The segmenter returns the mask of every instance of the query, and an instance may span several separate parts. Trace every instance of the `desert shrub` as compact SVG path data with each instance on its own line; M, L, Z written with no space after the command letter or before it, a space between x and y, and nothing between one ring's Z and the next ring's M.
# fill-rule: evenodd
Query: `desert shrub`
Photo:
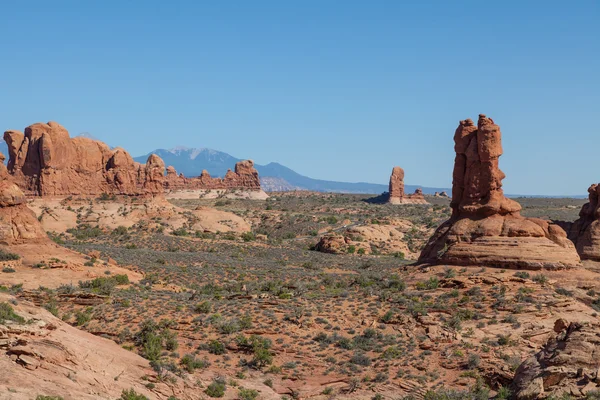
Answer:
M5 302L1 302L3 303L0 303L0 323L4 323L6 321L13 321L19 323L24 323L25 319L14 312L14 310L10 304Z
M526 279L530 278L530 274L528 272L524 271L518 271L514 273L514 276L519 278Z
M85 324L91 320L91 314L87 312L77 311L75 315L76 323L77 326L81 326Z
M223 397L225 393L226 387L225 381L222 379L217 378L217 379L210 384L205 391L205 392L209 397L218 398Z
M194 306L194 311L197 313L206 314L210 312L212 308L212 303L208 301L203 301L203 302L196 304L195 308Z
M114 229L112 233L115 235L125 235L127 232L127 227L123 226L118 226L118 227Z
M20 256L16 254L4 251L5 250L0 250L0 261L7 261L16 260L20 259Z
M439 281L437 277L430 277L428 281L422 282L417 282L416 287L417 290L429 290L436 289L439 285Z
M60 396L54 396L38 395L36 398L36 400L64 400L64 398Z
M71 228L66 231L79 240L82 240L99 237L104 233L98 226L92 227L86 224L81 224L75 228Z
M248 389L240 388L238 394L239 398L242 400L254 400L258 398L258 391L253 389Z
M256 238L254 234L255 233L249 232L245 232L241 234L241 238L246 242L254 241Z
M366 354L361 352L357 352L351 357L350 362L357 365L366 366L370 366L371 364L371 360Z
M172 235L177 236L181 236L185 237L190 235L190 234L186 229L182 227L182 228L177 229L172 231Z
M120 400L149 400L147 397L141 394L136 393L134 389L131 389L127 390L123 390L122 394L121 395Z
M187 371L189 373L193 373L195 369L198 369L205 368L209 365L208 361L196 359L193 355L187 354L181 358L180 363Z
M220 341L215 339L216 340L211 340L208 345L208 349L209 353L217 355L220 355L225 353L225 345L221 342Z
M2 272L7 273L12 273L16 272L14 268L8 267L4 267L2 270Z
M546 275L540 274L535 274L532 279L533 281L542 285L546 284L548 281L548 279Z

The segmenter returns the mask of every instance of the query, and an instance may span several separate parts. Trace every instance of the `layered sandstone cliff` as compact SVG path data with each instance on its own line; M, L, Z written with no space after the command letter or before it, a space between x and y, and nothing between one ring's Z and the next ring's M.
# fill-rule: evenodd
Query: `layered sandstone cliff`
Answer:
M596 261L600 261L600 206L599 202L600 192L600 184L592 184L588 189L589 197L589 202L583 206L579 214L580 218L571 224L564 224L566 229L568 229L568 236L575 244L577 251L582 259L587 259Z
M36 123L26 128L24 133L17 131L8 131L4 133L4 139L8 145L9 153L8 169L17 183L26 194L46 196L59 195L95 195L103 193L114 194L153 194L162 192L162 183L164 172L164 164L158 156L151 155L145 165L134 162L131 156L121 148L111 149L105 143L82 137L71 138L67 130L55 121L47 123Z
M129 153L121 148L112 149L103 142L83 137L71 138L67 130L56 122L34 124L26 128L24 132L9 130L4 133L4 138L8 146L9 155L8 170L17 185L28 195L48 196L113 194L126 195L162 194L166 190L170 191L204 189L202 190L222 189L226 190L235 189L254 191L260 191L260 181L252 160L237 162L234 171L228 171L224 178L213 178L205 171L197 178L188 178L178 174L173 167L169 167L165 177L165 164L159 156L151 153L145 164L136 163Z
M419 261L423 263L444 263L456 265L485 265L509 268L520 268L535 269L546 268L553 269L578 266L580 261L573 244L568 238L565 231L558 226L541 219L521 217L520 212L521 206L516 202L503 196L502 181L505 176L498 166L499 157L503 153L500 128L492 119L480 114L477 126L469 119L460 122L454 137L456 155L453 174L452 206L452 217L438 228L421 253Z
M26 198L21 190L12 180L4 164L5 156L0 152L0 244L9 245L17 244L26 241L49 241L36 216L26 205Z
M390 177L389 186L389 194L388 203L393 204L427 204L421 189L416 189L413 194L405 194L404 187L404 171L400 166L395 166Z

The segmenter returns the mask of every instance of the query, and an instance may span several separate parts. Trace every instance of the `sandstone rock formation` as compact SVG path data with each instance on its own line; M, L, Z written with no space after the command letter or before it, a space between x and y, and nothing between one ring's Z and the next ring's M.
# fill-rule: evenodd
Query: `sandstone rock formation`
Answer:
M215 178L211 177L207 170L203 170L200 176L191 178L187 178L181 174L178 175L174 167L170 166L167 169L167 176L165 182L165 188L169 190L192 189L234 189L261 190L260 181L252 160L244 160L235 164L235 171L228 170L224 178Z
M14 184L4 164L5 156L0 153L0 244L10 245L20 243L24 241L49 241L45 233L35 215L26 205L26 197L18 186Z
M9 149L8 171L14 176L16 182L26 194L46 196L59 195L95 195L103 193L114 194L150 194L162 193L162 183L164 172L164 163L155 155L150 156L145 166L135 162L125 150L119 148L112 150L104 143L83 137L71 138L66 129L56 122L36 123L26 128L24 134L18 131L5 131L4 137Z
M393 168L389 183L389 194L388 203L393 204L428 204L425 200L421 189L416 189L414 194L407 195L404 191L404 171L401 167L397 166Z
M541 219L521 217L520 212L521 206L516 202L505 197L502 188L502 181L505 176L497 164L502 151L500 128L492 119L480 114L477 127L470 118L461 122L454 135L456 157L454 167L452 197L452 217L439 227L422 251L419 261L423 263L444 263L456 265L484 265L513 268L539 269L543 268L554 269L577 266L580 262L573 243L567 239L565 231L558 226Z
M414 260L418 257L418 253L414 253L408 245L405 235L412 230L418 231L416 226L407 220L395 218L379 218L376 223L373 223L348 227L336 233L328 233L321 237L319 241L315 246L315 250L327 253L336 254L343 254L347 253L358 254L386 254ZM419 239L411 239L415 242ZM427 233L422 236L426 237Z
M150 363L138 355L123 348L111 341L75 328L55 317L47 311L28 302L0 293L0 306L9 307L17 317L0 321L0 393L0 398L19 400L33 399L48 396L58 396L54 398L77 399L101 399L118 398L124 390L132 389L150 399L166 399L170 396L175 396L179 399L194 399L201 395L201 389L196 389L179 379L170 384L157 381L152 390L144 385L144 378L153 374Z
M600 338L597 333L599 326L593 326L567 322L559 318L555 324L556 337L550 339L542 350L522 363L515 372L515 376L512 386L512 392L516 400L531 400L548 398L554 395L558 398L564 394L577 397L584 397L589 393L598 390L598 379L600 379Z
M596 261L600 261L600 206L599 202L600 190L600 184L593 184L588 188L589 198L589 202L583 206L579 214L580 218L571 224L566 224L566 229L568 229L568 236L575 244L577 251L582 259L587 259Z

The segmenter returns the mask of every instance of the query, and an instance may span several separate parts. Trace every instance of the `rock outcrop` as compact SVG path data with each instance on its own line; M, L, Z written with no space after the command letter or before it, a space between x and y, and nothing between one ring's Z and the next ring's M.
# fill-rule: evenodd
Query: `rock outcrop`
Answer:
M502 150L500 129L492 119L480 114L477 127L470 118L461 122L454 135L456 157L453 171L452 208L452 217L439 227L423 249L419 261L423 263L437 264L442 263L457 265L485 265L507 268L546 269L555 269L578 266L581 262L573 244L567 237L566 232L558 226L541 219L521 217L520 212L521 206L516 202L503 196L502 181L506 175L499 169L498 163Z
M393 204L427 204L427 203L420 188L415 190L414 194L405 194L404 189L404 171L401 167L397 166L393 168L389 183L389 194L388 203Z
M0 244L11 245L21 243L25 241L49 241L46 235L34 213L27 207L25 195L17 185L12 180L4 164L5 156L0 153Z
M561 319L556 321L554 329L556 336L549 340L542 350L522 363L515 372L515 376L511 389L515 399L520 400L528 400L545 399L554 396L558 398L564 394L578 398L587 396L590 392L597 392L600 375L600 338L597 333L599 326L584 325L577 323L569 323Z
M56 122L34 124L26 128L24 133L17 131L5 131L4 136L9 152L8 170L19 186L26 194L43 196L66 195L129 194L131 195L163 193L164 162L154 155L150 156L145 166L135 162L125 150L119 148L111 150L105 143L83 137L71 138L67 130Z
M56 122L34 124L26 128L24 133L12 130L6 131L4 137L8 147L9 155L8 170L17 185L28 195L51 196L112 194L127 195L161 194L165 191L189 190L236 189L255 191L261 190L258 174L251 159L239 162L235 165L235 171L229 170L224 178L213 178L206 170L197 178L186 178L182 174L178 175L174 168L170 166L165 170L165 164L159 156L152 154L147 158L146 165L135 162L129 153L121 148L112 149L103 142L84 137L71 138L67 130Z
M600 261L600 206L599 202L600 192L600 184L593 184L588 188L589 198L589 202L583 206L579 214L579 219L565 227L568 231L568 236L575 244L577 251L582 259L587 259L596 261Z
M235 171L228 170L226 174L223 178L215 178L211 177L207 170L203 170L200 176L196 177L188 178L181 174L177 174L176 169L170 165L167 169L167 175L164 185L167 190L196 189L207 189L211 190L218 189L232 189L261 190L260 181L259 177L252 160L244 160L235 164Z

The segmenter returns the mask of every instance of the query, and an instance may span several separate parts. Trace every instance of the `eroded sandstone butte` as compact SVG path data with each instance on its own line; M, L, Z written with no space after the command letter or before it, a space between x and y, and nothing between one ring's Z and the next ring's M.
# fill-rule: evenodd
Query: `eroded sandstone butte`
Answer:
M571 224L566 222L564 225L565 229L568 229L568 236L575 244L577 251L582 259L587 259L596 261L600 261L600 206L599 202L600 192L600 184L592 184L588 189L589 197L589 202L584 204L579 214L580 218Z
M25 195L21 190L12 180L4 164L5 156L0 152L0 244L11 245L21 243L25 241L49 241L46 235L34 213L27 207Z
M45 196L62 195L95 195L103 193L114 194L128 194L133 195L151 193L161 193L164 177L164 164L159 157L151 155L145 165L134 162L130 154L121 148L111 149L104 143L84 137L71 138L67 130L56 122L33 124L25 129L24 133L12 130L4 132L4 138L8 146L9 154L8 169L24 192L28 194Z
M166 190L172 191L193 189L237 189L255 191L260 191L260 181L252 160L237 162L234 171L228 171L224 178L212 178L205 170L199 177L189 178L177 174L173 167L168 167L165 174L165 164L159 156L151 153L145 164L136 163L129 153L121 148L112 149L103 142L83 137L71 138L67 130L56 122L34 124L26 128L24 132L9 130L4 133L4 138L8 146L9 156L8 171L13 177L16 184L28 195L48 196L113 194L126 195L162 194Z
M207 189L211 190L218 189L234 189L261 190L260 181L257 170L254 168L254 164L252 160L244 160L235 164L235 171L228 170L226 174L223 178L214 178L205 170L197 177L188 178L181 174L177 174L176 169L170 165L167 169L167 176L165 180L165 188L169 190L196 189Z
M404 187L404 171L400 166L395 166L390 177L389 186L389 194L388 203L393 204L427 204L421 189L416 189L414 194L405 194Z
M500 128L492 119L480 114L477 126L469 119L460 122L454 137L456 154L453 173L452 208L452 217L439 227L423 249L419 259L421 263L438 264L443 263L455 265L484 265L508 268L541 269L556 269L579 266L580 260L574 246L563 229L547 221L534 218L526 218L520 215L521 206L516 202L505 197L502 188L502 181L505 177L498 164L499 157L503 154Z

